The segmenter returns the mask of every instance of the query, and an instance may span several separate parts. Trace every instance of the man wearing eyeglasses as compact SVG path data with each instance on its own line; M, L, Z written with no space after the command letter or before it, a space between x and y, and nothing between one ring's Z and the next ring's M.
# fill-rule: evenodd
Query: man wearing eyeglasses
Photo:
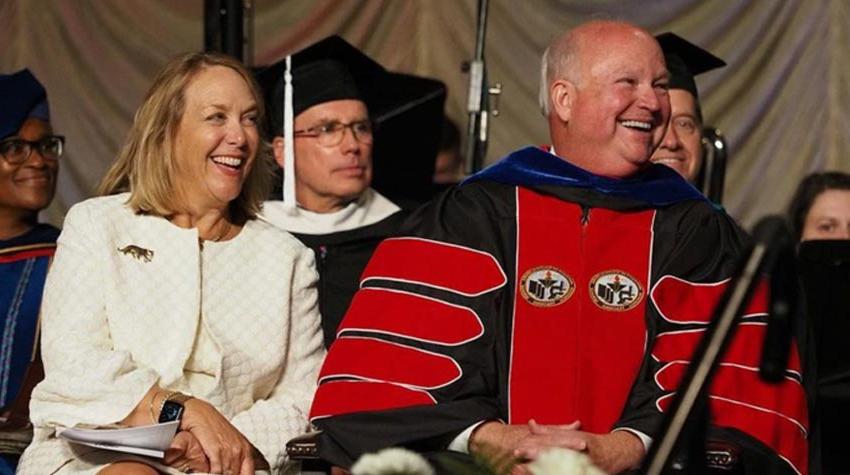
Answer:
M301 208L321 214L331 214L337 212L356 200L364 193L376 193L369 188L372 177L372 128L365 103L361 99L351 98L328 101L311 106L299 114L294 121L295 175L296 197ZM283 137L276 137L273 142L276 160L280 166L284 167Z
M0 410L7 421L2 428L9 430L21 427L27 423L27 407L32 386L41 377L40 361L30 368L34 345L43 286L49 262L54 252L59 229L37 221L38 213L49 205L54 196L58 169L58 159L63 153L64 137L54 135L50 123L45 89L27 69L10 75L0 75L0 320L1 352L9 357L0 358ZM13 473L18 455L3 455L0 459L0 474Z
M662 48L670 75L669 96L671 107L671 119L661 143L650 159L652 163L660 163L674 169L690 183L697 183L703 164L703 152L702 137L703 119L695 76L725 66L726 62L670 31L656 36Z
M284 174L282 198L264 203L263 215L266 220L290 232L315 252L319 276L319 301L325 344L329 346L359 284L360 274L380 241L396 232L404 216L399 207L370 187L372 180L373 127L367 102L359 87L364 77L383 74L382 68L339 37L330 37L292 56L291 106L293 121L289 128L284 119L285 76L280 63L260 73L257 78L265 90L268 104L274 157ZM291 130L291 156L286 153L286 128ZM364 63L378 67L364 73L361 67Z

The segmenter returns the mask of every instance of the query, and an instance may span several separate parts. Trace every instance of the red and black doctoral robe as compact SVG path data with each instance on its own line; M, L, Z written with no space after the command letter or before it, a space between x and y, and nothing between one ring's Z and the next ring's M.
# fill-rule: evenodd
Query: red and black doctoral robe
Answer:
M389 446L406 446L421 451L441 450L462 431L478 421L496 419L520 425L532 418L542 424L565 424L580 419L583 430L600 433L619 428L656 436L663 414L718 299L746 245L746 237L728 216L714 208L672 171L659 165L632 180L611 180L589 174L546 152L530 148L518 151L435 201L410 218L407 236L383 241L362 275L361 284L325 362L310 418L322 430L322 456L337 464L348 465L363 453ZM774 386L758 379L757 370L765 324L766 295L761 292L744 316L710 390L711 422L721 436L761 455L774 472L807 472L807 418L798 357L793 353L784 382Z

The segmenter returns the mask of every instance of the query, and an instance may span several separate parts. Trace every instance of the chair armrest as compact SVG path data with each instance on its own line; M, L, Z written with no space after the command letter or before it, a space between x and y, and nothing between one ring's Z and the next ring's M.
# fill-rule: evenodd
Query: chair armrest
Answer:
M296 437L290 440L286 444L286 452L291 460L318 460L319 436L323 431L312 431Z

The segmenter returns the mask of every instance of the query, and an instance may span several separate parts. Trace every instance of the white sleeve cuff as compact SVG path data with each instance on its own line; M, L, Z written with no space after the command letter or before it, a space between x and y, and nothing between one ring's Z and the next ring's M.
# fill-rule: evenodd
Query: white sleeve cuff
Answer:
M612 432L621 431L625 431L630 433L634 435L639 438L643 445L646 454L648 453L653 441L651 437L641 432L630 428L622 427L613 429Z
M462 453L469 454L469 440L472 433L476 428L488 420L482 420L470 426L453 439L447 448L448 450Z

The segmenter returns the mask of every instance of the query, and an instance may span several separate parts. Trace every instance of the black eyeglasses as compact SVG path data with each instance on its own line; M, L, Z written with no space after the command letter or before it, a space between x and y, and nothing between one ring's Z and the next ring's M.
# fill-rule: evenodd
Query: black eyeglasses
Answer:
M9 164L16 165L25 162L30 156L34 150L37 150L42 157L46 159L56 160L63 154L64 142L64 136L54 135L48 135L37 141L29 141L16 137L10 138L0 141L0 154Z
M316 126L305 129L292 131L295 137L308 137L317 138L318 143L325 147L332 147L341 143L345 134L345 130L350 128L355 139L359 142L365 144L371 144L373 140L373 126L371 120L361 120L345 124L337 121L323 123Z

